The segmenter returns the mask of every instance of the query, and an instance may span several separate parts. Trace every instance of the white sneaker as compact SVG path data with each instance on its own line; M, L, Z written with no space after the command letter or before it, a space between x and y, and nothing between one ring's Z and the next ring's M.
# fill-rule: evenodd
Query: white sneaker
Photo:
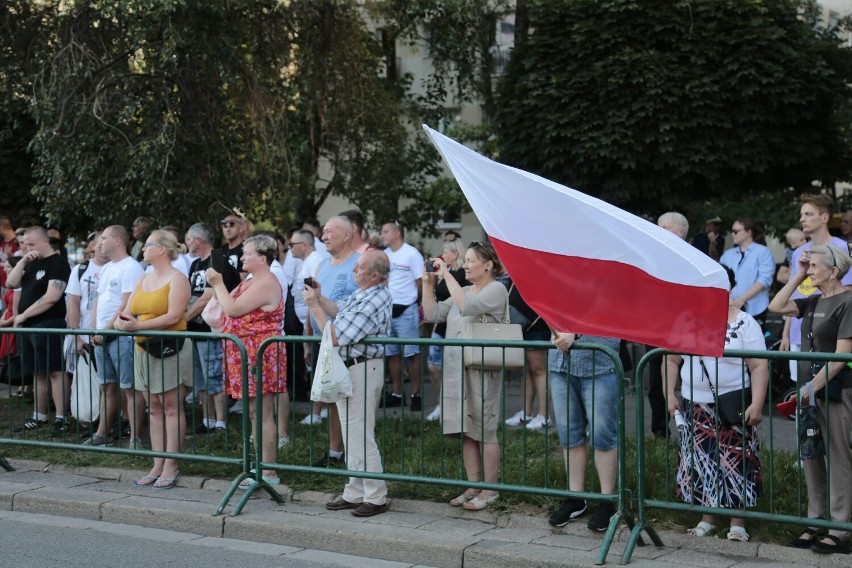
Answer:
M435 407L435 408L426 418L427 421L438 421L441 417L441 406L440 404Z
M306 425L314 425L322 423L322 420L320 416L316 414L308 414L299 424Z
M523 410L519 410L515 415L505 421L506 426L516 427L524 423L529 421L531 418L527 416Z
M286 436L278 436L278 440L277 445L278 449L281 449L289 443L289 438Z
M319 415L322 420L323 418L323 420L328 418L328 412L329 412L327 407L323 407L320 411L320 413Z
M528 421L526 425L526 429L535 431L543 429L546 426L550 426L552 421L548 418L547 420L543 415L538 414Z

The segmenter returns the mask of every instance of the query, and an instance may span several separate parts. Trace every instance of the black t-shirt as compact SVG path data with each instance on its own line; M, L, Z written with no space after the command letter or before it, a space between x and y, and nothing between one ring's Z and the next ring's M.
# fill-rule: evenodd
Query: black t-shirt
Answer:
M243 253L243 244L241 243L233 248L228 248L227 245L221 249L224 251L229 263L239 272L243 272L243 268L241 260Z
M852 292L845 291L828 298L818 295L813 295L806 298L794 300L802 317L801 335L802 343L802 351L807 351L835 353L838 339L847 339L852 338ZM811 361L799 361L799 381L802 385L813 377L811 370ZM852 388L852 369L845 365L840 372L832 381L842 379L844 388Z
M435 294L437 302L440 303L449 298L450 294L445 280L441 280L435 288ZM458 268L460 269L450 271L460 286L463 287L471 285L471 283L465 279L465 273L463 268ZM437 324L436 323L435 332L444 337L446 336L446 322Z
M509 291L509 304L526 317L529 323L523 326L524 339L527 339L527 335L532 332L548 332L549 329L545 321L525 302L516 286L513 286L512 278L508 278L504 283Z
M71 268L66 259L60 254L54 254L48 257L37 259L27 264L24 270L21 282L21 292L18 309L18 313L22 313L47 293L50 280L62 281L67 285L71 272ZM24 327L38 327L38 323L54 319L64 319L66 315L66 306L63 292L57 302L44 312L27 320Z
M207 281L205 271L211 267L222 274L224 284L230 293L240 282L239 273L230 263L223 250L214 249L206 259L194 259L189 271L189 279L191 290L190 306L194 304L203 293L205 289L211 287ZM187 330L197 332L210 332L211 330L199 314L196 318L187 321Z

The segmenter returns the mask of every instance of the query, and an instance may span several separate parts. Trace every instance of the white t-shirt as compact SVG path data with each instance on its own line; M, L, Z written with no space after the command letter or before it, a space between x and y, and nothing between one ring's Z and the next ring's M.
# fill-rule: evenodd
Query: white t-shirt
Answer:
M416 303L418 298L417 280L422 278L424 267L424 258L417 249L406 242L395 252L389 247L384 250L390 261L390 272L388 286L394 304L409 305Z
M700 403L715 403L709 384L716 390L717 396L750 386L750 377L744 360L740 358L722 357L717 360L711 357L685 356L687 360L681 370L682 385L681 392L682 397ZM725 349L752 350L764 351L766 347L763 331L751 315L740 311L735 321L727 325ZM702 360L707 373L707 377L701 365ZM718 368L718 386L716 384Z
M332 255L327 251L327 247L323 241L319 237L315 237L314 242L314 246L315 250L319 253L322 258L328 258Z
M285 259L283 263L283 269L289 283L295 282L300 274L303 264L303 260L297 258L292 254L292 250L288 250L285 256Z
M65 292L67 296L77 296L81 298L80 305L80 329L91 328L91 316L95 301L98 296L98 290L101 274L105 265L98 265L90 260L86 269L81 278L79 270L80 265L76 265L72 269Z
M107 263L102 270L98 290L98 303L96 329L104 329L108 323L112 320L122 303L122 295L126 293L132 293L136 283L143 273L141 266L134 258L128 257L120 261Z
M294 304L294 308L297 316L303 325L305 326L308 314L308 308L304 301L302 294L305 278L315 276L318 268L324 257L318 251L312 251L304 260L298 277L295 279L293 288Z
M180 272L188 278L189 276L189 269L191 265L185 256L180 254L178 258L171 262L171 266ZM149 264L144 268L144 273L149 273L153 271L153 266Z

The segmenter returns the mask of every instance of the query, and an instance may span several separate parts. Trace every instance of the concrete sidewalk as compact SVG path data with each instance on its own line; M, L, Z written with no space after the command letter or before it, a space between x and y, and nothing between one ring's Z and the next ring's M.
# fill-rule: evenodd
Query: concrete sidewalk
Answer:
M315 550L387 560L390 568L417 565L453 568L495 568L525 566L558 567L593 566L603 537L587 530L584 520L556 530L543 518L514 513L468 512L442 504L396 499L391 502L390 512L362 520L351 515L349 511L329 512L322 505L333 496L315 492L294 493L284 486L279 488L287 503L278 506L264 494L250 502L239 517L225 515L211 516L230 482L199 477L181 477L177 488L166 491L132 487L131 481L147 472L102 468L71 467L32 461L10 460L16 472L0 472L0 510L34 513L155 528L210 537L259 542L290 547L293 552ZM821 555L776 545L730 542L722 538L691 538L682 534L660 531L665 547L639 546L633 555L632 566L746 567L755 566L792 566L849 567L850 555ZM618 564L629 531L621 527L607 559L609 565Z

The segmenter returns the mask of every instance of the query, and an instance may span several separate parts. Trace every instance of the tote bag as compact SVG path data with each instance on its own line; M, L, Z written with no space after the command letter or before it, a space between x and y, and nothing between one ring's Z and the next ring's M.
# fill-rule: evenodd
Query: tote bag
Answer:
M490 370L499 370L503 368L522 368L524 364L524 348L517 348L464 346L464 355L465 366L475 369ZM488 322L488 315L483 313L478 322L466 323L462 338L472 340L497 340L502 341L523 340L523 331L521 325L511 323L508 296L507 296L503 322Z

